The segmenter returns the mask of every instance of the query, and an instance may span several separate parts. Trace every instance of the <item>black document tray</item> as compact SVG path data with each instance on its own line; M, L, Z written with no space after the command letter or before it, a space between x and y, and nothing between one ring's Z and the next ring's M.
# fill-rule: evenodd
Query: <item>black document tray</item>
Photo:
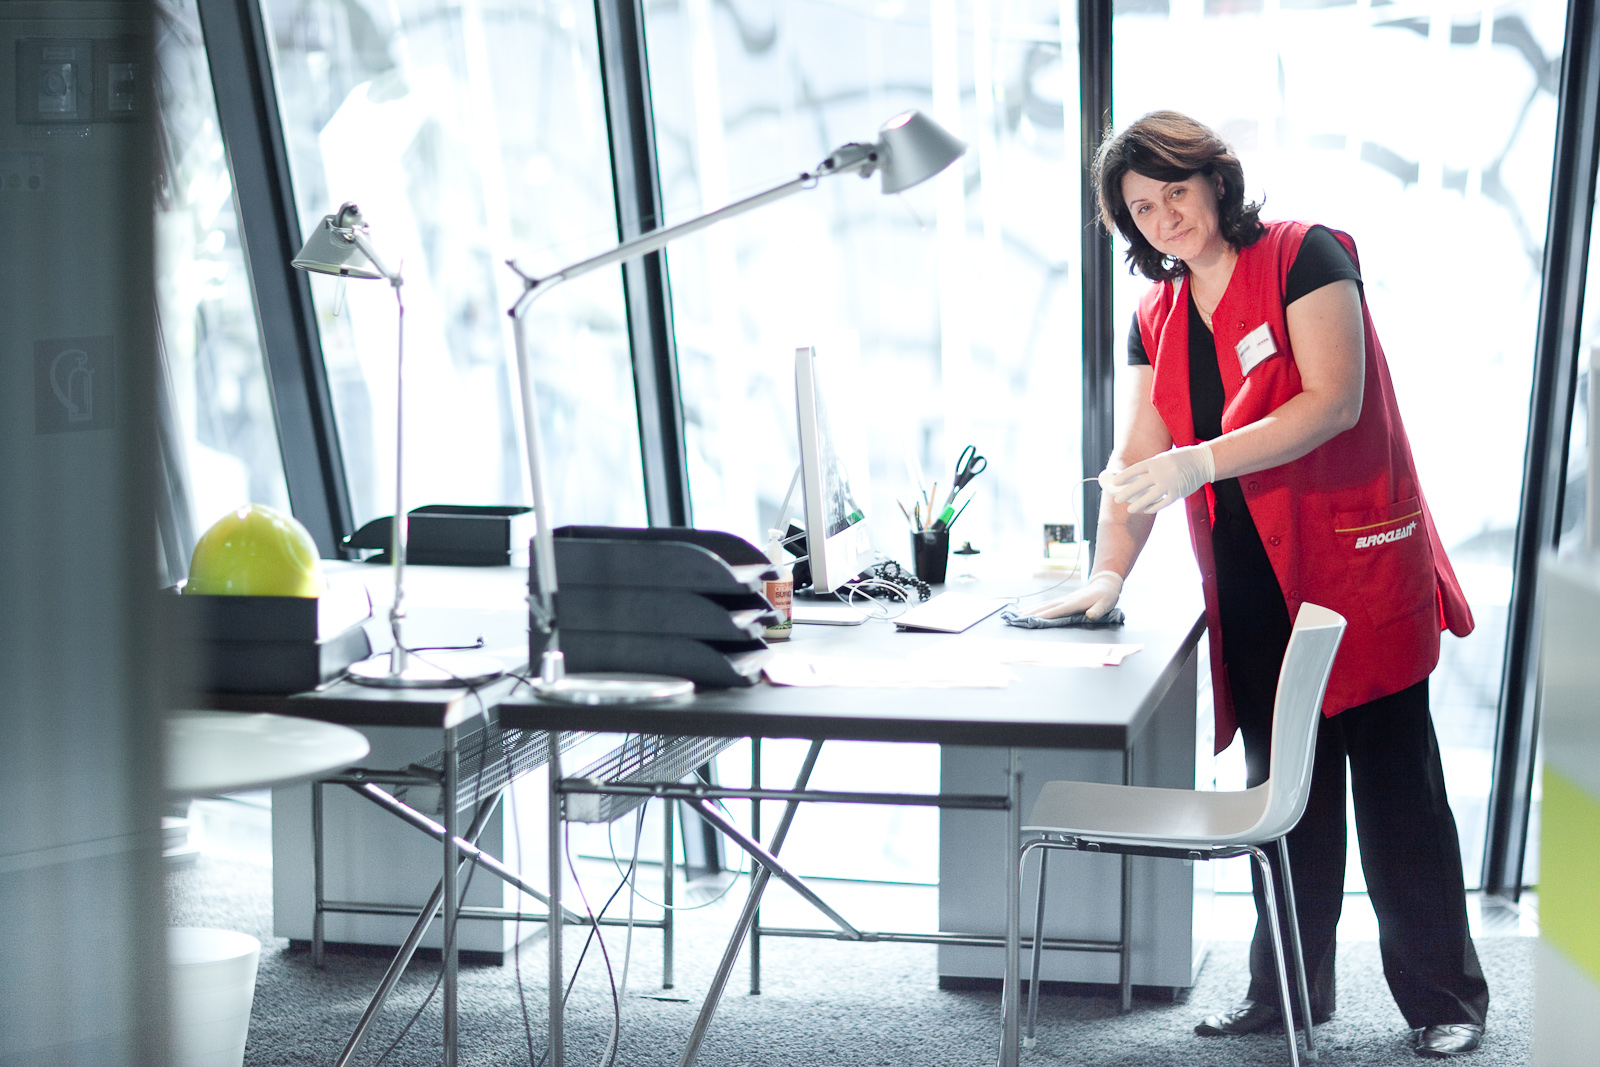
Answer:
M564 527L557 529L554 545L558 589L564 591L575 586L593 585L614 588L673 589L705 594L761 594L765 581L778 579L778 571L755 547L728 533L679 528ZM536 568L530 568L530 591L538 591Z
M635 528L575 526L556 529L554 541L560 645L570 671L616 671L672 675L709 687L751 685L757 681L766 649L760 630L775 615L763 595L765 581L777 579L778 571L757 548L732 534L683 528ZM530 660L537 663L543 651L543 636L530 627ZM539 588L536 566L530 568L530 591L537 595Z
M194 642L197 685L201 691L286 693L309 690L341 674L349 665L371 655L370 644L362 623L370 616L370 606L362 587L330 584L323 597L286 597L172 594L163 607L184 635Z
M666 675L690 680L698 686L717 688L754 685L759 680L762 665L770 652L762 641L723 642L703 641L676 635L625 633L572 630L562 626L561 645L567 669L574 672L618 671Z
M667 634L705 640L744 641L762 638L766 626L778 623L780 616L761 599L757 605L731 609L706 596L681 590L571 585L560 583L560 626L563 637L575 630Z
M436 505L419 507L408 512L406 558L408 563L424 565L477 566L506 566L511 564L515 553L526 547L525 527L531 527L530 508L513 506ZM367 523L343 541L345 550L381 550L378 555L367 558L366 563L389 564L392 533L392 516L384 516Z
M202 641L198 647L198 685L203 692L288 693L306 691L341 675L350 665L372 655L368 635L360 624L335 636L312 642L265 642Z

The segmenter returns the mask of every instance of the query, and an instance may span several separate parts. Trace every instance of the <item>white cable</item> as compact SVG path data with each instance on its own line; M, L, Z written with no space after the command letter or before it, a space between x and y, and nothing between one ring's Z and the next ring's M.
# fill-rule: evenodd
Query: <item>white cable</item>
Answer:
M634 904L636 895L630 884L628 914L621 979L618 990L617 1003L612 1031L606 1052L602 1057L602 1063L609 1067L614 1063L620 1039L621 1005L625 1002L634 928ZM636 827L634 852L628 870L636 871L646 804L641 806Z
M668 905L651 897L637 889L637 872L625 873L616 852L614 840L611 833L612 822L607 828L607 837L612 856L613 863L619 874L627 880L631 891L647 903L667 911L691 911L703 909L722 900L736 883L748 872L748 857L741 852L741 866L733 872L733 876L716 896L696 905L676 904ZM733 813L718 799L712 800L732 821ZM664 809L663 816L668 819L673 816L669 806ZM666 857L665 864L675 863L675 857ZM636 851L638 846L638 836L636 832Z

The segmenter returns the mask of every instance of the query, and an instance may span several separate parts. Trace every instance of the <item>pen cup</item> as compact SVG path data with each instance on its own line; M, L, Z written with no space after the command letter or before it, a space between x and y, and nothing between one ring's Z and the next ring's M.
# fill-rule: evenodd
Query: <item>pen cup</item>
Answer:
M950 538L949 529L914 532L912 536L914 571L917 577L931 584L941 584L945 581L949 552Z

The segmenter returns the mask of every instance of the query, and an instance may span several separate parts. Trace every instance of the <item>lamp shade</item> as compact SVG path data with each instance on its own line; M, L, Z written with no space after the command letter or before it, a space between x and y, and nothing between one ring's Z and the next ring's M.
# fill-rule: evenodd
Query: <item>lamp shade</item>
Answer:
M360 225L360 217L352 205L345 205L338 214L325 216L305 242L300 252L292 261L292 267L318 273L370 279L385 278L384 274L358 245L352 236L353 226L340 226L341 221Z
M967 145L918 110L910 110L888 120L881 129L878 149L887 157L879 164L883 194L898 193L914 186L941 172L965 152Z

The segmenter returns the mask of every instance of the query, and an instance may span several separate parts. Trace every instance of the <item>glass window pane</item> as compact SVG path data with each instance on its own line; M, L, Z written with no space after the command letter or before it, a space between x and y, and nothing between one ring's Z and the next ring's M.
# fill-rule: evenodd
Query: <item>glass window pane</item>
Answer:
M156 203L157 283L160 336L172 416L166 429L185 481L187 544L176 546L186 559L195 537L231 508L252 502L290 509L265 366L235 212L232 185L217 118L211 79L194 0L175 0L158 8L157 45L161 121L160 172Z
M989 461L952 535L983 554L952 557L950 575L997 573L991 560L1040 558L1043 523L1080 523L1080 312L1076 26L1063 30L1056 2L917 0L889 5L828 0L753 0L732 4L687 0L646 5L651 87L667 222L678 222L790 179L845 142L874 140L883 121L908 108L920 108L970 144L965 158L937 178L895 197L880 196L876 179L840 178L670 246L668 254L695 524L765 541L797 467L793 356L800 344L859 349L861 367L847 412L866 430L870 488L861 500L877 551L910 567L910 535L900 508L913 509L922 486L949 488L958 453L970 443ZM936 841L934 812L889 813L841 807L805 817L832 820L813 840ZM937 849L929 846L902 853L813 855L802 861L810 872L930 883L937 880ZM869 745L834 754L889 788L935 789L938 760L907 759L886 767ZM862 830L894 817L908 826Z
M507 258L540 275L615 245L617 234L592 5L565 0L395 0L263 0L301 227L307 233L345 200L359 204L379 252L405 275L406 503L504 504L526 502L520 403L508 309L521 291ZM537 304L528 322L554 521L632 524L645 522L641 461L620 272L600 272L558 289ZM312 287L357 522L392 512L396 406L396 304L388 285L313 276Z
M687 0L647 6L651 85L668 222L683 220L809 171L840 143L873 140L882 121L907 108L923 109L971 145L965 159L942 175L897 197L879 196L876 180L839 179L675 244L668 250L695 522L764 541L797 465L793 375L794 348L844 338L861 350L854 413L867 428L871 485L866 507L876 548L909 565L908 529L898 503L910 509L919 497L914 473L948 488L957 454L970 442L990 461L954 534L991 556L1042 553L1041 523L1071 521L1078 506L1079 297L1077 216L1076 45L1070 27L1065 64L1057 3L916 1L885 8L879 4L760 0L733 5Z
M1431 696L1469 884L1476 884L1480 869L1503 657L1513 537L1518 513L1565 15L1564 0L1471 4L1442 0L1404 5L1232 3L1173 0L1128 6L1115 20L1116 126L1160 107L1186 111L1217 129L1240 152L1251 198L1265 198L1266 217L1311 219L1345 230L1357 240L1367 297L1388 357L1414 454L1440 533L1471 602L1478 629L1464 641L1447 635ZM1128 323L1145 282L1126 278L1117 292L1117 322ZM1471 462L1462 462L1462 447L1470 439Z

